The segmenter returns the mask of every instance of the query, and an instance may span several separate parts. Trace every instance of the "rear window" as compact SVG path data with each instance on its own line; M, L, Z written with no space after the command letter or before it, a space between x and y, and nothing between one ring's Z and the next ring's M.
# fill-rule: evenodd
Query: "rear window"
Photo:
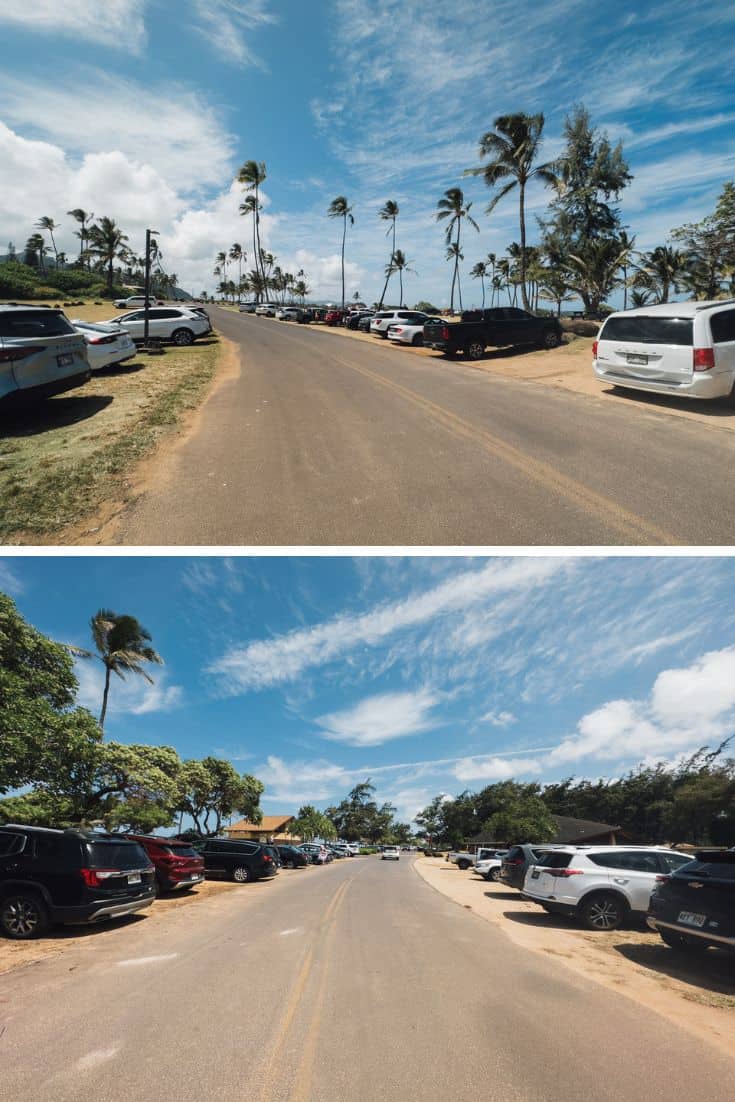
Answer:
M550 852L548 853L542 853L538 859L537 864L544 867L555 868L567 868L570 864L572 855L567 853L559 852Z
M198 851L193 846L187 845L179 845L175 846L168 846L164 848L171 854L178 857L198 857L199 855Z
M709 858L705 861L695 860L687 864L681 871L688 876L729 880L735 881L735 854L722 854L722 858Z
M521 860L525 859L525 855L521 847L513 847L507 852L506 859L510 861Z
M693 346L693 318L664 317L640 315L610 317L605 323L600 333L599 339L638 343L664 344L680 346Z
M722 311L712 315L710 323L713 343L720 343L735 342L735 310L730 310L726 311Z
M75 331L63 314L50 310L40 310L16 311L0 311L0 337L17 339L22 338L38 338L70 335L74 335Z
M89 868L109 868L124 869L149 866L150 862L148 857L142 847L138 844L122 842L92 841L86 843L85 848Z

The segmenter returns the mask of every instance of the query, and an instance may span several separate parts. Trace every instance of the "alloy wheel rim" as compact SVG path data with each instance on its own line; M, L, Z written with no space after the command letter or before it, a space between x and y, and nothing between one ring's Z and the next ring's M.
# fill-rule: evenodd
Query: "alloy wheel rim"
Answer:
M234 879L239 882L246 882L248 878L248 873L246 869L238 868L234 872Z
M38 924L38 910L31 904L22 900L10 901L4 912L3 917L5 926L14 934L26 935L32 932Z
M602 901L597 903L593 903L590 908L590 919L593 925L601 929L609 929L614 927L619 920L619 912L615 904L608 901Z

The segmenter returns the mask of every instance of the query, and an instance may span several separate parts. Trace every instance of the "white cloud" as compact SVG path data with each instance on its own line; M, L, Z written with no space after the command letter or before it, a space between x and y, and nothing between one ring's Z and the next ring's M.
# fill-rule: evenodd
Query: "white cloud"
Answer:
M357 616L346 614L313 627L294 631L267 641L259 641L231 649L210 666L210 671L219 676L223 691L234 694L252 689L259 689L295 680L308 668L322 666L352 651L358 646L374 647L402 630L418 626L509 591L530 590L545 583L570 566L563 558L524 558L503 562L490 560L483 568L463 572L425 592Z
M19 595L24 592L25 586L16 572L7 561L0 561L0 590L12 595Z
M514 714L508 711L489 711L480 717L479 723L485 722L497 727L507 727L518 721Z
M91 42L124 51L140 53L146 38L144 16L147 0L87 0L31 0L2 0L0 7L0 23L36 34L71 37L76 41Z
M250 36L258 29L278 22L278 16L271 11L268 0L194 0L194 8L198 22L210 45L224 60L244 66L253 65L264 69L263 63L250 44Z
M109 695L107 722L122 714L135 716L172 711L183 704L183 687L167 683L166 671L153 671L152 675L155 679L153 684L149 684L144 678L130 674L123 680L113 674ZM103 696L104 672L102 665L95 660L80 660L75 663L75 672L79 682L78 703L88 708L96 716L99 712Z
M376 746L397 738L420 733L436 725L437 720L429 714L439 701L438 695L426 688L416 692L392 693L380 694L361 701L353 708L318 717L316 722L320 728L320 737L354 746Z
M707 653L689 668L664 670L657 676L652 695L652 710L657 719L668 725L676 726L701 724L705 727L735 707L735 647Z
M487 783L511 779L518 776L540 774L542 766L540 761L532 757L504 757L495 755L469 757L458 760L453 769L454 776L460 781L482 781Z

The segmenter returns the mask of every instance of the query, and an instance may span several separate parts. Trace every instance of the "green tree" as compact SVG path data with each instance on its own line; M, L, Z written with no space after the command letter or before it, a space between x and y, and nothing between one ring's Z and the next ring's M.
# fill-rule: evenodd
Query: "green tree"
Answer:
M312 805L305 805L300 808L297 816L291 828L292 832L307 841L317 838L325 840L337 838L337 832L334 825L327 815L319 811Z
M252 218L253 226L253 250L256 267L265 281L265 273L259 261L262 251L260 235L260 211L262 206L259 195L261 186L266 181L266 166L264 162L258 162L254 160L247 160L240 168L237 176L238 182L244 186L245 191L249 193L240 208L240 213L245 215L249 214Z
M43 272L45 267L44 260L47 250L43 236L37 233L30 236L26 242L24 258L24 262L31 267L37 267Z
M454 311L454 297L455 285L459 283L459 261L464 258L460 248L461 226L464 218L479 232L479 226L469 212L472 207L472 202L465 202L464 194L461 188L453 187L444 192L444 196L438 201L436 217L437 221L443 221L448 220L445 232L445 242L447 246L446 257L454 261L450 300L450 310ZM461 285L459 291L460 311L461 309ZM457 234L452 242L452 235L455 230Z
M325 813L333 823L339 837L349 841L357 841L365 839L375 843L391 830L395 809L386 802L380 808L372 798L375 788L369 778L364 782L356 785L341 802L338 806L327 808Z
M682 284L698 298L713 299L719 296L735 262L735 182L726 182L716 205L715 211L700 222L687 224L672 231L671 237L683 247L688 259L688 277Z
M90 261L87 251L88 232L87 228L87 224L91 222L94 217L93 212L87 212L81 208L74 208L66 213L77 221L80 227L75 233L80 242L79 264L83 267L85 260L89 269Z
M643 284L654 291L659 303L668 303L670 292L678 293L681 281L686 272L688 265L686 254L669 246L659 246L641 256L640 271L644 277Z
M351 209L345 196L337 196L330 204L327 213L328 217L333 218L342 218L343 222L343 229L341 251L341 269L342 291L341 307L344 309L345 303L345 245L348 219L352 226L354 223L354 217Z
M415 304L414 309L429 314L436 315L440 313L439 308L432 303L425 300L421 300Z
M111 674L115 673L122 680L130 673L144 677L152 685L153 680L144 667L143 663L163 664L163 660L150 645L151 635L134 617L126 614L118 614L108 609L100 609L90 621L91 632L97 655L89 651L79 649L75 651L82 658L99 658L105 667L105 679L99 725L103 728L107 710Z
M430 844L439 844L444 840L445 828L445 808L448 801L446 795L437 795L432 800L422 811L415 816L415 821L423 835L427 838Z
M517 186L519 194L520 258L520 282L524 308L529 310L529 304L526 287L526 235L525 202L527 184L535 178L552 185L556 179L555 164L551 162L540 164L535 163L540 150L545 119L543 114L528 115L521 112L497 117L493 123L493 130L486 132L480 139L479 154L480 158L489 158L488 163L465 171L465 175L483 176L488 187L498 188L488 205L487 213L491 213L500 201Z
M390 264L386 267L386 273L390 271L397 271L399 274L399 291L400 297L399 306L403 308L403 272L410 272L416 275L415 270L410 265L412 262L408 260L402 250L398 249L393 253Z
M53 231L59 228L52 217L48 216L42 216L35 225L39 230L46 230L49 234L55 258L55 268L59 267L59 256L54 237Z
M114 278L114 260L125 260L127 253L126 243L129 239L110 217L102 217L99 222L94 224L90 227L88 236L89 244L88 251L91 255L96 256L101 267L106 268L107 290L108 294L112 294Z
M229 761L209 756L201 760L188 760L183 762L177 776L178 789L174 810L191 816L199 836L212 836L219 833L224 820L237 813L255 823L261 822L262 814L259 803L264 787L261 781L249 774L239 774Z
M537 784L525 785L512 781L505 781L486 787L478 799L478 814L483 816L489 809L490 813L484 821L482 829L496 841L505 843L544 842L554 837L557 828L550 811L541 796Z
M396 250L396 222L400 209L397 203L392 200L388 200L379 211L378 215L381 220L390 223L386 232L386 236L392 233L392 238L391 257L388 265L385 270L386 278L384 286L378 304L378 311L382 308L390 277L393 271L392 263Z
M483 261L478 261L473 267L470 273L471 278L480 279L481 281L482 295L482 308L484 311L485 305L485 279L488 273L488 267L487 263Z

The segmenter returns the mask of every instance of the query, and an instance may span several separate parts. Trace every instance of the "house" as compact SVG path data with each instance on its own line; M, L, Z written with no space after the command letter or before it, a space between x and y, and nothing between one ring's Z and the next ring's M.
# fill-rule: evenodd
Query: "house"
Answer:
M294 844L303 841L300 835L290 833L290 827L295 821L295 817L291 815L263 815L261 823L256 824L243 819L223 829L223 833L233 839L243 839L264 842L273 842L277 844Z
M604 845L617 845L617 835L623 832L621 827L593 821L551 814L557 828L556 834L549 840L549 844L585 845L589 844ZM501 840L483 834L468 840L467 847L471 852L481 846L506 845L527 841L523 839Z

